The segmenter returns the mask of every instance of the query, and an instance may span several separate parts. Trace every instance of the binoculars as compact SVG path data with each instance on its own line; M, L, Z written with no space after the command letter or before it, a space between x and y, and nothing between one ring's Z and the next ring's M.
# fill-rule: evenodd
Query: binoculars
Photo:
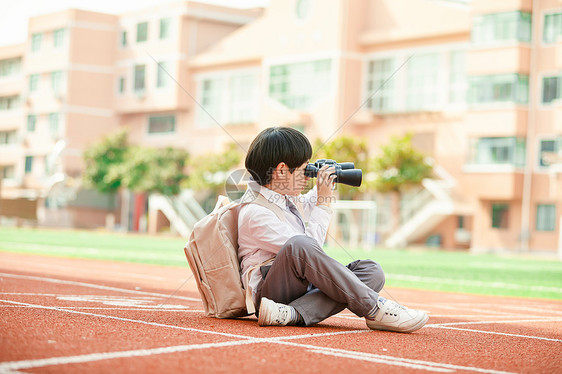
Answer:
M335 173L336 177L335 182L357 187L361 186L362 180L362 169L355 169L355 166L353 162L349 162L337 163L336 161L327 159L320 159L313 164L309 162L304 171L305 176L312 178L317 177L318 170L325 165L335 166Z

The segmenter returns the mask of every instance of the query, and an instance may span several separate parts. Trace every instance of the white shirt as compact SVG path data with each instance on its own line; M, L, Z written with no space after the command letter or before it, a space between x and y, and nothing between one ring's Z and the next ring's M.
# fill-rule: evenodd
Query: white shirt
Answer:
M306 194L295 197L281 195L254 182L249 182L249 188L260 193L269 201L278 205L285 214L286 222L281 221L270 209L257 204L248 203L241 206L238 218L238 256L241 266L243 283L245 288L250 287L255 301L255 293L262 278L261 273L258 268L250 274L249 283L246 279L246 273L254 266L275 257L287 240L296 235L306 235L316 240L320 246L324 244L332 212L331 208L316 205L317 197L317 191L316 186ZM301 218L291 212L287 204L287 198L301 205L303 222Z

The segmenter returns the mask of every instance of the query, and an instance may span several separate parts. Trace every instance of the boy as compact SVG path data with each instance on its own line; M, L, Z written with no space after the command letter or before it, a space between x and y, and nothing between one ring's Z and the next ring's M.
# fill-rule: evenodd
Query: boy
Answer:
M244 287L250 288L258 315L259 326L313 325L347 308L357 315L365 318L369 329L403 332L410 332L420 329L429 319L424 312L406 308L393 301L378 296L385 282L384 274L379 264L370 260L357 260L345 266L328 256L322 249L331 216L330 204L334 199L334 168L326 165L318 171L316 186L305 195L301 195L309 178L304 175L304 170L312 155L312 148L307 138L297 130L285 127L276 127L263 130L251 144L244 165L253 178L248 188L264 196L273 206L269 208L260 204L243 204L240 209L238 225L239 260L241 264ZM273 210L281 211L283 220Z

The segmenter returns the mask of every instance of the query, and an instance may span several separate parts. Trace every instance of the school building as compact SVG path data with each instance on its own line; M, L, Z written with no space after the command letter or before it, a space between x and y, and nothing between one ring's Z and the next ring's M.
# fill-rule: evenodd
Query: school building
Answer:
M553 254L562 252L562 7L560 0L471 0L271 0L266 8L237 9L188 1L161 5L124 14L114 15L73 9L31 18L25 44L0 47L0 165L2 174L0 216L15 209L13 202L36 201L39 223L83 227L104 224L107 211L118 209L120 204L79 188L83 166L82 153L90 144L121 127L128 127L133 144L184 147L193 155L222 150L234 140L245 148L261 129L274 125L292 125L312 139L329 139L335 134L365 138L373 154L393 136L412 132L414 145L433 159L436 177L425 181L419 189L402 194L399 225L393 225L391 196L376 196L378 243L391 247L428 244L448 248L469 248L473 251L510 251Z

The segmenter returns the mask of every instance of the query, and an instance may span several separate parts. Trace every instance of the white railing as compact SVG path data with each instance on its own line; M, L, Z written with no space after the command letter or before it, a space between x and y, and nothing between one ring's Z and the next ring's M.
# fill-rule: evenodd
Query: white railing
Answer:
M450 174L440 167L436 166L433 172L442 179L424 179L422 182L422 188L411 195L406 197L401 203L401 226L386 239L385 245L389 247L397 247L406 245L413 240L418 239L431 230L434 226L440 222L443 217L454 213L455 205L450 194L452 188L456 183Z

